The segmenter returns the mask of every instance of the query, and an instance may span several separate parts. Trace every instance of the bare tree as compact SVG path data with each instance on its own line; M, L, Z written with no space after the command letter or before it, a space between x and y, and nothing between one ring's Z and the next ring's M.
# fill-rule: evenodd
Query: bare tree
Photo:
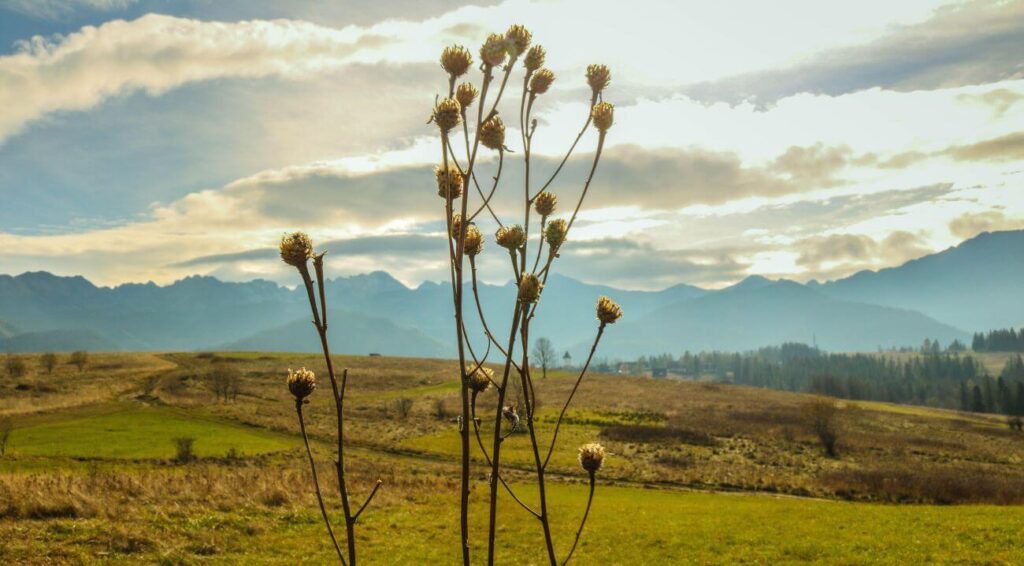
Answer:
M215 394L218 401L228 402L236 399L240 388L240 382L241 378L240 373L235 367L225 363L215 363L206 377L208 385Z
M81 351L76 351L71 354L68 363L72 365L76 366L80 373L82 370L83 372L89 360L88 352L79 350Z
M48 352L41 355L39 359L39 365L46 371L47 375L51 375L54 369L57 364L57 355L51 352Z
M532 354L537 363L542 367L542 378L546 378L546 373L547 369L555 364L557 355L550 340L544 336L535 340L534 347Z

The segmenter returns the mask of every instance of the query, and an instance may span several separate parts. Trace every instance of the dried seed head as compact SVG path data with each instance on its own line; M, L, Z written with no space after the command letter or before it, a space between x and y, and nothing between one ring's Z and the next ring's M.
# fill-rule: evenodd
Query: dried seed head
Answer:
M280 255L283 261L288 264L297 267L301 267L306 265L308 261L313 255L313 244L311 238L306 234L302 232L296 232L282 236L280 244Z
M496 233L496 240L499 245L510 250L514 250L522 248L526 239L525 232L522 226L518 225L503 226L498 229Z
M524 63L526 69L532 72L537 70L543 66L546 58L546 53L543 47L539 45L535 45L529 49L525 58Z
M469 51L461 45L452 45L444 49L440 58L440 62L445 71L452 77L458 77L466 73L469 68L472 64L472 57Z
M592 64L587 67L586 75L587 81L595 95L600 93L610 84L611 74L607 66L598 64Z
M544 237L552 252L554 254L564 242L567 234L567 224L565 220L561 219L556 219L548 223L545 229Z
M298 401L302 401L312 393L316 387L315 373L303 367L296 371L288 370L287 384L290 392Z
M539 299L543 285L537 276L531 273L528 273L521 276L519 284L519 292L518 296L519 300L525 303L535 303Z
M464 82L457 87L455 95L463 111L473 103L478 94L478 90L472 83Z
M449 165L446 171L442 166L435 167L435 173L438 189L438 195L446 199L458 199L462 193L464 178L458 168L453 165Z
M480 128L479 134L480 142L487 147L494 150L504 150L505 126L499 116L494 116L483 123Z
M510 52L513 50L513 57L523 54L529 48L532 38L532 33L521 25L511 25L506 32L505 37L508 43Z
M601 102L593 106L592 113L591 115L595 126L602 132L606 132L612 125L614 120L614 107L611 103L605 102Z
M602 296L598 299L596 311L598 320L603 324L614 324L623 314L623 310L619 305L607 296Z
M451 228L451 237L457 239L458 239L461 232L461 222L462 218L460 213L456 213L452 215Z
M474 392L479 393L485 391L490 387L494 372L489 368L481 366L473 370L467 368L469 386Z
M464 253L469 256L474 257L482 252L484 244L484 240L481 232L474 224L467 225L464 244Z
M486 66L491 67L500 65L504 62L507 55L509 46L506 37L500 34L490 34L480 49L480 57Z
M447 132L459 125L461 118L461 107L458 101L452 98L445 98L438 103L434 109L433 120L443 132Z
M556 207L557 201L557 196L549 191L543 191L534 199L534 210L542 217L546 217L553 213Z
M582 468L590 474L596 473L602 466L605 455L605 448L601 445L597 443L589 443L582 445L579 449L578 460Z
M555 78L554 73L550 70L545 68L538 71L531 77L530 84L530 91L536 95L543 94L549 89Z

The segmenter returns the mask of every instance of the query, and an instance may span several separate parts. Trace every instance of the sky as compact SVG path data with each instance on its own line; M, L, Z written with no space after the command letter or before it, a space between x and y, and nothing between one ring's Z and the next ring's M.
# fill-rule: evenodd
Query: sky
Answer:
M337 276L384 270L410 286L448 278L443 212L432 174L441 149L435 126L427 123L435 98L447 92L447 78L437 61L444 46L461 43L475 53L488 34L522 23L547 50L547 65L557 76L552 90L538 98L532 155L534 179L551 174L587 116L590 93L583 76L588 63L606 63L614 78L602 97L617 108L599 168L560 264L561 274L631 289L658 289L681 283L720 288L753 274L804 281L840 278L861 270L885 268L953 246L986 230L1024 229L1024 1L868 0L842 3L811 0L705 2L556 0L466 3L444 0L381 0L372 2L237 0L0 0L0 274L39 270L86 277L99 285L152 281L163 284L197 273L238 281L262 278L293 284L294 275L276 256L276 245L284 231L306 230L328 254L328 271ZM511 223L521 211L522 157L516 117L519 91L498 108L509 125L510 149L495 200L498 216ZM579 196L597 141L590 130L551 188L560 198L562 218ZM510 277L492 239L481 260L481 278L501 283ZM497 157L492 151L479 159L484 180L493 176ZM479 219L484 234L494 234L494 221ZM465 77L479 86L479 71Z

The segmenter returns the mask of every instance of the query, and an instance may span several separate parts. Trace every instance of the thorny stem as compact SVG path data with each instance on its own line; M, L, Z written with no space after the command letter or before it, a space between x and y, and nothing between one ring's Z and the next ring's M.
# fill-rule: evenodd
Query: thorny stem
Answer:
M310 465L318 504L331 540L337 553L340 562L344 565L346 564L343 554L335 535L328 516L322 495L315 463L310 447L304 423L302 408L304 401L300 400L296 400L296 407L300 428Z
M590 511L595 489L595 472L589 472L589 492L587 504L579 527L576 533L574 542L568 554L562 564L562 566L566 566L571 558L578 544Z
M549 449L544 461L543 468L547 467L556 444L561 424L569 406L581 383L588 369L600 340L606 327L606 323L601 323L585 363L571 391L562 408L556 423Z
M587 118L584 125L578 134L576 138L559 165L545 184L543 185L538 193L546 190L558 175L574 151L580 140L590 125L592 120L591 112L588 110ZM595 93L592 97L590 105L591 108L597 103L597 94Z
M352 522L355 523L359 517L374 497L383 483L383 480L378 478L377 482L369 495L357 512L353 515Z

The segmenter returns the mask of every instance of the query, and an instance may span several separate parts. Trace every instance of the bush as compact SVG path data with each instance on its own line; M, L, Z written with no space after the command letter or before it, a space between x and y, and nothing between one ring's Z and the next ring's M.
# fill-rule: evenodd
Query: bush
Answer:
M57 364L57 355L51 352L40 355L39 361L39 365L45 370L48 375L52 374L53 370Z
M10 418L6 418L0 421L0 457L2 457L6 454L6 450L13 427L13 423Z
M74 351L70 356L68 363L77 367L80 372L84 370L88 362L89 357L87 351Z
M437 419L441 420L445 420L449 417L449 413L447 407L446 400L443 398L438 398L433 401L434 414Z
M803 407L803 413L806 424L811 431L816 435L825 451L828 457L838 457L837 444L839 433L839 408L833 399L826 397L816 397L805 403Z
M414 402L412 398L404 397L395 400L393 403L393 407L396 414L400 419L407 419L411 413Z
M1013 416L1007 419L1007 424L1010 429L1020 432L1020 431L1024 430L1024 419L1020 416Z
M20 357L12 356L11 354L7 354L5 361L5 368L10 378L15 379L24 376L27 371L26 365Z
M611 425L602 428L600 435L610 440L625 442L644 443L659 442L677 442L685 444L701 446L717 446L717 440L711 435L704 432L669 426L639 425Z
M176 454L175 461L178 463L187 463L195 460L194 447L195 438L187 437L174 439L176 450Z

